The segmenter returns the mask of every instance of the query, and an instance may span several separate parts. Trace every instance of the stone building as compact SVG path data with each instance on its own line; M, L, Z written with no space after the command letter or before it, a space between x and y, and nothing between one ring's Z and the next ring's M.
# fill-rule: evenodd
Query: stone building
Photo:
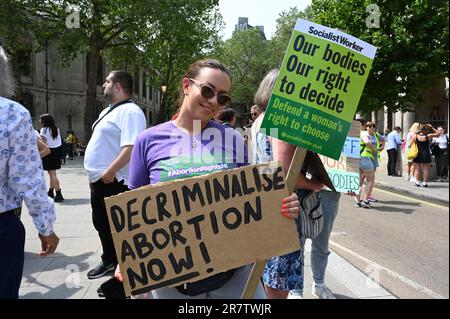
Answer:
M442 126L448 131L449 126L448 115L449 111L448 86L448 79L444 79L441 84L425 91L423 95L423 102L415 107L415 112L400 112L392 113L382 109L372 113L368 118L375 122L380 133L389 128L391 129L396 126L400 126L403 130L403 138L405 138L411 125L415 122L428 123L432 125L436 128Z
M40 129L39 118L41 114L48 113L53 115L63 137L66 136L67 129L73 129L76 135L81 139L84 135L84 112L87 88L88 56L84 54L80 54L72 61L68 67L62 67L57 48L57 42L50 42L46 50L38 53L22 53L19 57L21 68L21 78L18 84L18 91L22 91L22 95L18 94L17 99L31 112L34 128ZM128 71L133 75L134 85L133 99L143 110L146 116L148 127L154 125L157 119L162 96L161 88L154 88L147 84L145 70L137 69ZM98 73L96 114L99 114L107 104L103 96L102 85L111 68L105 61L101 61Z

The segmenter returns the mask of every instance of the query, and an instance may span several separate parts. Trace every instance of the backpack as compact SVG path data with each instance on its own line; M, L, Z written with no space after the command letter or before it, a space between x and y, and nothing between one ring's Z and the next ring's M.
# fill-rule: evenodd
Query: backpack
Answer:
M194 296L212 291L220 288L228 282L233 276L236 269L232 269L225 272L219 273L204 279L192 283L188 283L181 285L175 287L180 293L189 296Z

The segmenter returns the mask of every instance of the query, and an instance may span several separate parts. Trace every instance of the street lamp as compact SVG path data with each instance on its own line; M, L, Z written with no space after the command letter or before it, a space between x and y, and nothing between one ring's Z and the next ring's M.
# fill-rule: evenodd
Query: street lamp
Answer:
M161 86L161 90L163 94L165 94L167 90L167 85L166 84L162 84Z

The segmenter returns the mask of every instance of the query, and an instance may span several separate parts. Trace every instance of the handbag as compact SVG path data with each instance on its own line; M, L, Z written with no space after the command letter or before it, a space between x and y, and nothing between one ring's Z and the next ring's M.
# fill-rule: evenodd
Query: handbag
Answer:
M313 239L319 235L323 228L323 214L321 205L316 193L317 192L306 190L297 190L297 195L299 199L300 203L300 212L299 216L300 222L300 232L303 237Z
M407 157L408 160L412 160L416 158L417 157L419 152L417 144L415 139L414 139L411 144L411 146L408 152Z
M432 145L431 143L430 149L431 153L435 156L438 156L442 154L442 151L440 147L439 148L439 143L433 143Z

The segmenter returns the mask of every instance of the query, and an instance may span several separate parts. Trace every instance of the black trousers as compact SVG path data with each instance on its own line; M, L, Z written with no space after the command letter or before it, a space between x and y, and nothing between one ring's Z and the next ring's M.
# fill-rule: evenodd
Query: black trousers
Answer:
M398 153L397 149L389 149L388 151L387 149L388 157L388 162L387 167L388 175L395 175L397 174L396 169L397 159Z
M15 216L14 211L8 211L10 212L0 213L0 249L2 256L0 260L0 299L18 299L19 295L19 289L23 273L24 259L25 229L22 223L17 216Z
M68 145L68 154L69 158L73 158L74 156L74 145L70 143Z
M117 265L117 257L115 251L107 214L105 203L104 201L105 197L109 197L123 192L128 191L128 187L124 185L124 181L118 182L116 179L113 183L105 184L101 180L90 184L91 192L91 198L92 216L94 227L98 232L102 246L103 252L101 257L104 263L108 265L112 263Z

